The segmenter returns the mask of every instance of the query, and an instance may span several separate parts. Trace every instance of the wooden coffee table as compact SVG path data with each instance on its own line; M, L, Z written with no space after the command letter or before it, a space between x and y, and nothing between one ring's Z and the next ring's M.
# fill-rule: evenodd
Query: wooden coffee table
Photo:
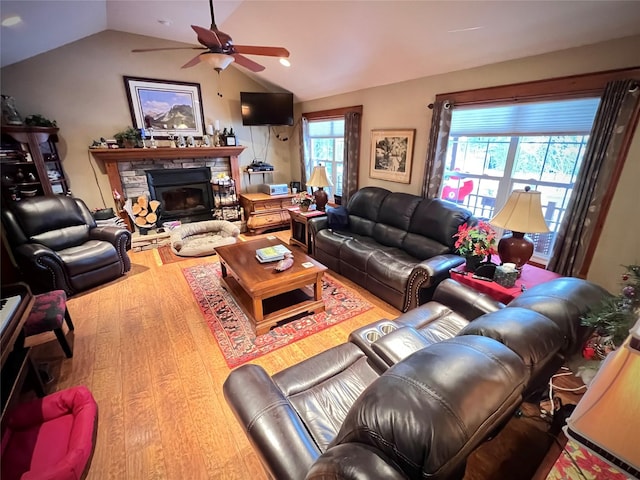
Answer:
M221 263L222 276L221 283L234 297L254 326L257 336L268 332L270 328L278 322L304 312L322 312L325 308L322 298L322 276L328 268L297 250L293 252L294 266L282 272L276 272L274 268L278 262L260 263L256 258L256 249L280 244L287 246L277 239L263 238L215 248ZM305 268L302 264L309 262L312 266Z

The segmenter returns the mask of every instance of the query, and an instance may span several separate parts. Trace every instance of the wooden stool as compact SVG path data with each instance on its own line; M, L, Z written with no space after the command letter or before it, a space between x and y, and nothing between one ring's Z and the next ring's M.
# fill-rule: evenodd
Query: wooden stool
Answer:
M28 337L50 331L54 332L67 358L71 358L73 353L62 329L62 323L64 318L70 331L75 330L66 306L66 301L67 297L64 290L55 290L40 295L36 295L33 307L24 325L24 331L25 337Z

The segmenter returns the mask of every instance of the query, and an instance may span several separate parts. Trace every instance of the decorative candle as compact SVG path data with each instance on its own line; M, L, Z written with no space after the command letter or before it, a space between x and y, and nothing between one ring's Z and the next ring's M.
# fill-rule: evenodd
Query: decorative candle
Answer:
M216 131L220 131L220 122L219 120L215 120L215 129Z
M206 126L206 131L208 135L212 135L214 134L213 125L210 124Z

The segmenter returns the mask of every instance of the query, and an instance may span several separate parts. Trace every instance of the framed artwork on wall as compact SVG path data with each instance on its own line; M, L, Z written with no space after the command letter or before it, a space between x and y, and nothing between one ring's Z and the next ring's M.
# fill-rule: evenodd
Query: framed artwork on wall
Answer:
M168 138L170 134L196 137L204 135L204 122L200 84L194 83L151 79L123 76L128 99L134 128L147 130L147 136L150 128L155 138Z
M402 130L372 130L371 137L370 177L390 181L401 183L410 183L413 151L415 133L415 129L406 129Z

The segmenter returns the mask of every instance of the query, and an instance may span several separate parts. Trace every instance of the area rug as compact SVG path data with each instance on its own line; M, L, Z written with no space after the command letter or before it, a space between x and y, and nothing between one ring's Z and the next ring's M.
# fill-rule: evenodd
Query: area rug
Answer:
M219 263L209 263L181 269L218 344L229 367L233 368L313 334L370 310L373 306L353 291L340 283L330 275L324 273L322 295L325 306L325 312L298 317L273 328L268 333L256 337L248 319L234 299L220 284L221 271Z

